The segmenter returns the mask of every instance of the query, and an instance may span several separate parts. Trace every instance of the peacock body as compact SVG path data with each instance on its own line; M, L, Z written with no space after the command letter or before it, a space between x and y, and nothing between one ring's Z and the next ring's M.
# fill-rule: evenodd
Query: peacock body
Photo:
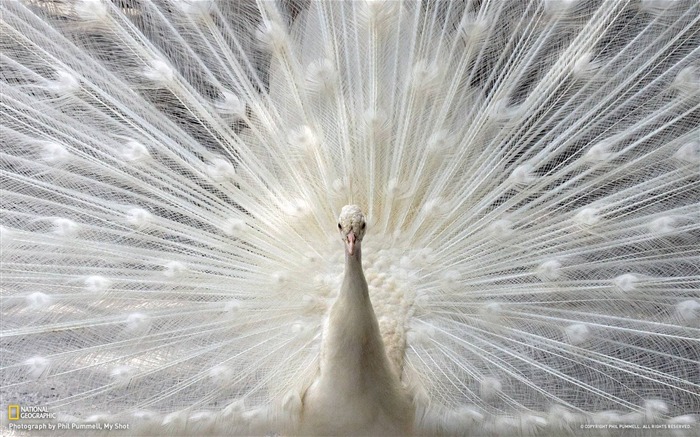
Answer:
M119 435L387 434L448 435L699 435L700 398L700 6L695 0L581 0L425 2L165 1L29 0L2 2L0 191L2 325L0 361L3 405L39 406L57 414L51 422L84 425L128 423L129 431L102 431ZM24 432L12 425L46 421L3 419L3 431ZM349 252L348 228L357 240L357 259Z

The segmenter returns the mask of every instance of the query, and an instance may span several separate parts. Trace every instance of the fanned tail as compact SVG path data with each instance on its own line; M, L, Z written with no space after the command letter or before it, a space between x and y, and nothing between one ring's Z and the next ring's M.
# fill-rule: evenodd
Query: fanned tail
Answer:
M2 3L0 163L2 260L2 399L43 405L81 424L120 420L141 424L145 433L263 433L297 430L302 395L316 373L322 324L341 284L342 250L334 225L341 206L355 202L367 212L368 233L363 244L365 274L388 354L419 406L415 431L428 434L580 432L579 424L678 424L692 431L700 408L700 295L700 63L700 6L693 1L335 2L54 2L36 1Z

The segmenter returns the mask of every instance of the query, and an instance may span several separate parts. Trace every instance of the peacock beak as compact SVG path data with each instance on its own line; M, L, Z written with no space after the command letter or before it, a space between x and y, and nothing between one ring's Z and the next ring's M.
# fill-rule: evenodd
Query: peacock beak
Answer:
M355 246L356 238L354 231L350 231L347 236L347 240L346 241L348 253L349 255L353 255Z

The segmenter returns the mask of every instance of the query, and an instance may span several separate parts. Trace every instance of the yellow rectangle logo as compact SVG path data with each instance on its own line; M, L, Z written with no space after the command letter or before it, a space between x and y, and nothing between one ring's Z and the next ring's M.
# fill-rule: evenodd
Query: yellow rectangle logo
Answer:
M10 404L12 405L8 405L8 420L19 420L20 416L20 406L16 404Z

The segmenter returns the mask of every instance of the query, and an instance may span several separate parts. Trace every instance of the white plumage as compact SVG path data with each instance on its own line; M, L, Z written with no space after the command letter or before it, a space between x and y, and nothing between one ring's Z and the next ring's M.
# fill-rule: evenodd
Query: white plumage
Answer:
M3 404L45 407L56 419L3 420L2 428L46 422L81 425L129 424L129 433L172 435L331 434L507 435L570 434L698 435L700 406L700 6L695 0L582 0L423 2L169 1L28 0L2 2L0 190L2 325L0 362ZM356 253L347 245L350 228L357 239Z
M366 229L366 219L357 205L347 205L341 211L338 226L341 237L345 244L345 268L341 288L331 308L323 329L318 374L301 398L300 433L306 435L409 435L413 432L414 411L408 390L401 386L400 377L403 367L403 357L394 351L404 349L404 341L397 344L396 337L385 329L383 339L370 299L369 288L362 269L361 245Z

